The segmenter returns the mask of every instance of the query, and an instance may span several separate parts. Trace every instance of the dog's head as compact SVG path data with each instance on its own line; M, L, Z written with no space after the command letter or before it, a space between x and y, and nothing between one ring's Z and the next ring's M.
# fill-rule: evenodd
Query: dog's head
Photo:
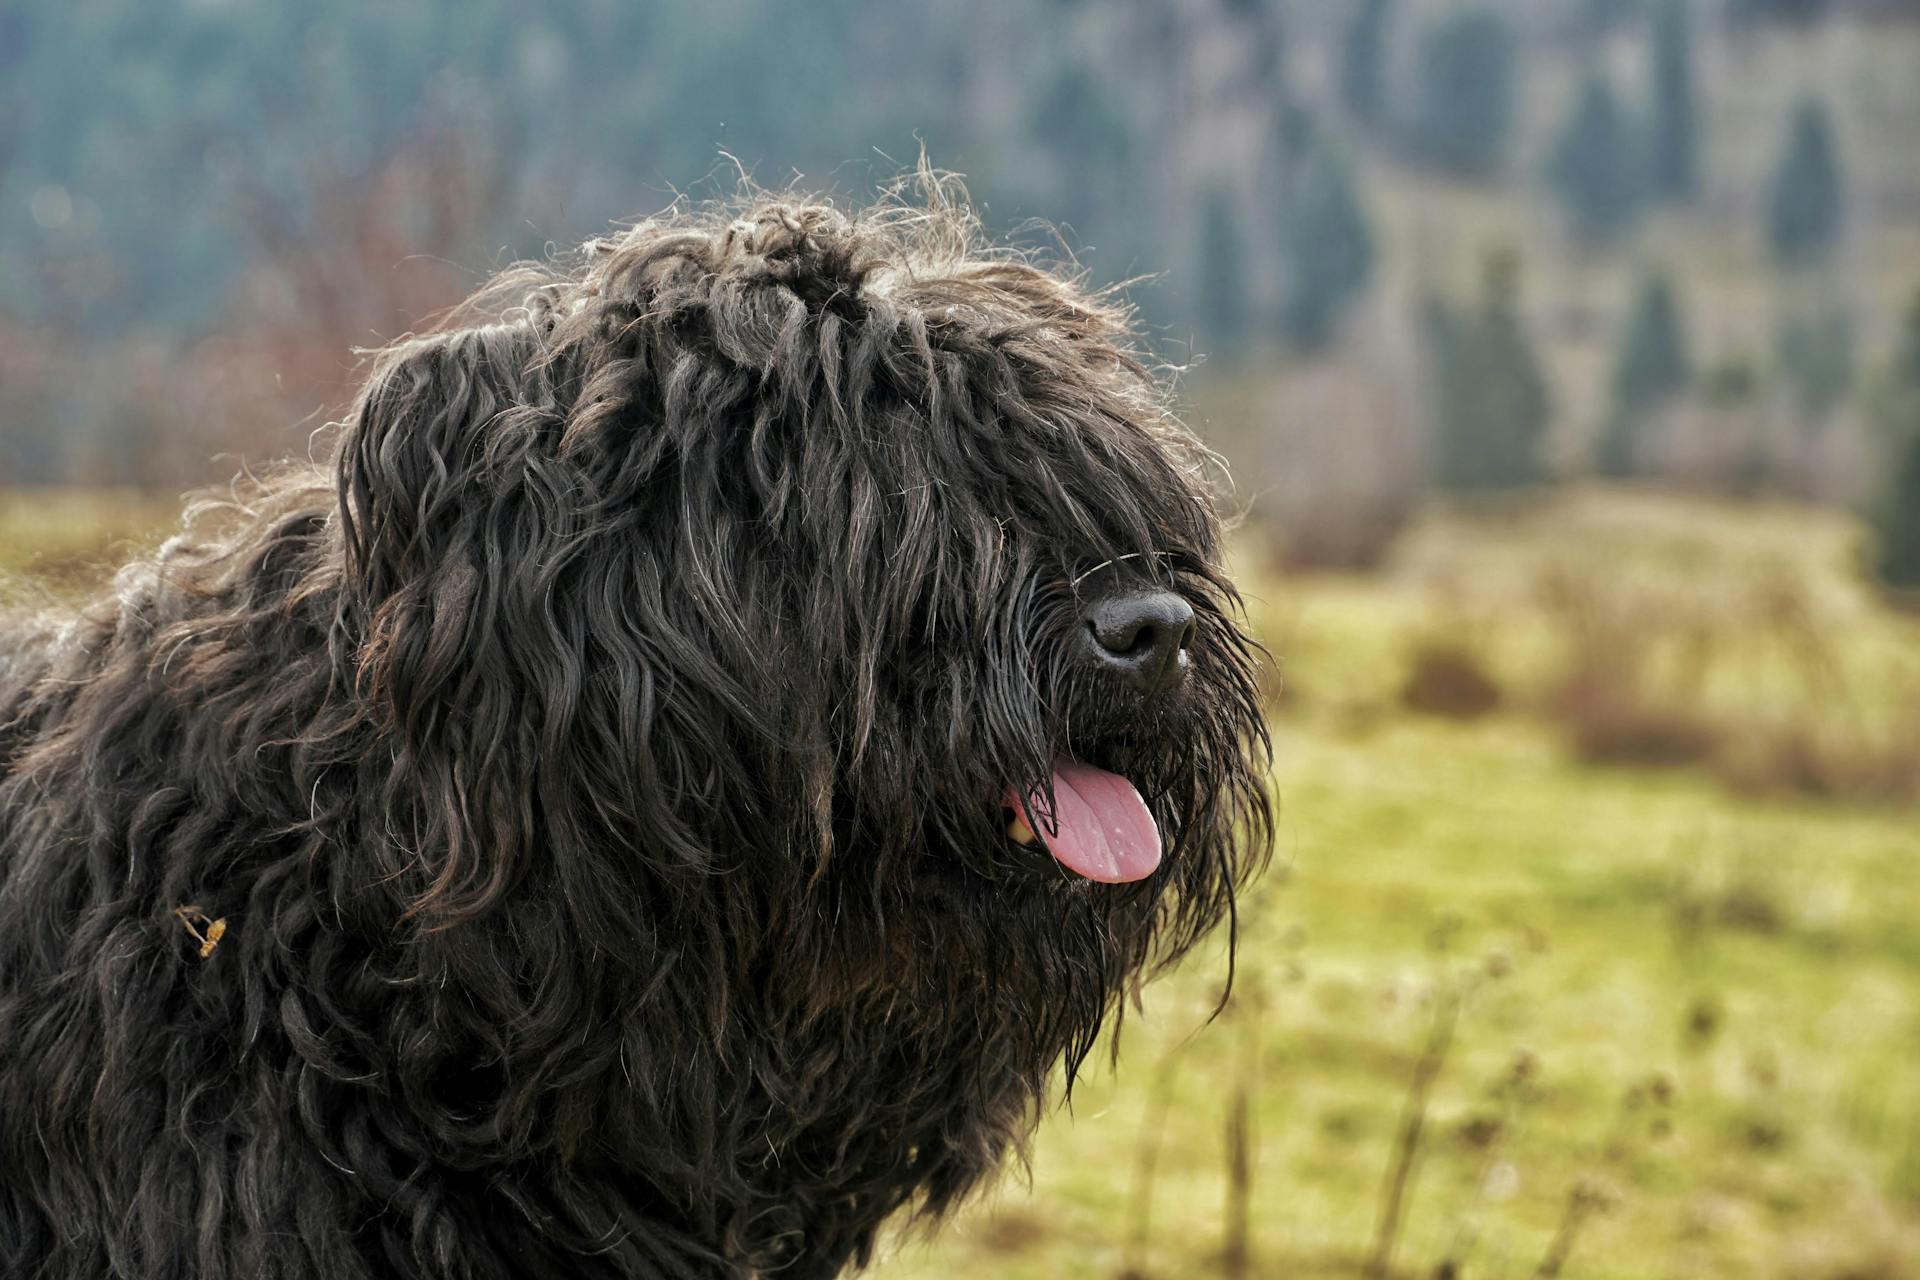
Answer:
M847 215L823 205L765 199L718 214L678 214L589 245L571 266L510 271L437 332L380 353L337 454L346 583L336 637L359 701L393 746L382 825L393 837L393 868L418 920L453 926L522 897L553 905L574 946L630 954L669 911L713 928L719 963L799 965L814 998L932 989L975 963L1064 1023L1040 1034L1053 1051L1083 1051L1109 1001L1135 973L1179 953L1231 911L1234 888L1266 850L1265 734L1200 445L1169 415L1115 301L1011 255L983 249L973 222L950 205Z

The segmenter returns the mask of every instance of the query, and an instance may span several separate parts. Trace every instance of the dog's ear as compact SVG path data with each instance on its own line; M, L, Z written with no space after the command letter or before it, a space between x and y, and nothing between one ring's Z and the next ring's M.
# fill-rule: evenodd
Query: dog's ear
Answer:
M493 901L517 878L532 838L532 738L541 720L540 683L515 668L537 658L535 640L510 634L527 585L510 579L504 567L542 563L541 541L555 535L532 506L543 469L542 426L549 423L534 332L526 326L496 325L416 339L382 353L346 424L335 463L344 556L340 618L358 711L390 746L391 770L378 786L393 880L410 899L411 912L437 922L471 916Z
M721 659L722 639L693 598L655 577L645 550L610 548L649 508L628 493L612 505L600 499L618 465L568 437L584 377L529 323L467 330L401 345L382 356L346 425L336 461L343 557L336 653L358 714L379 740L367 844L389 851L374 873L403 896L410 914L432 926L473 918L499 901L531 867L579 881L568 894L580 929L620 927L607 886L623 875L709 871L712 848L744 848L767 835L740 796L758 794L739 757L763 699L739 679L750 658ZM717 823L750 828L720 839Z
M383 352L367 380L345 427L336 466L349 572L360 596L378 601L436 566L476 531L470 527L477 490L513 463L516 430L532 407L526 379L537 355L529 329L499 325L416 338Z

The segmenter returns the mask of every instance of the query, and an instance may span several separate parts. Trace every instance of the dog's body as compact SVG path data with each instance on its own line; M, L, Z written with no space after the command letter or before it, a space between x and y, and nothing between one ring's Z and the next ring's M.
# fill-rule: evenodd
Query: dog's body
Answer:
M937 1216L993 1173L1032 1128L1056 1066L1080 1062L1119 996L1222 919L1265 847L1264 734L1195 445L1165 416L1112 308L1038 268L982 253L966 218L945 208L848 218L821 206L762 201L732 215L651 222L584 252L576 268L512 272L441 331L380 353L327 470L291 472L243 497L216 533L179 537L77 615L16 619L0 630L0 1273L10 1277L827 1276L868 1258L879 1224L901 1209Z

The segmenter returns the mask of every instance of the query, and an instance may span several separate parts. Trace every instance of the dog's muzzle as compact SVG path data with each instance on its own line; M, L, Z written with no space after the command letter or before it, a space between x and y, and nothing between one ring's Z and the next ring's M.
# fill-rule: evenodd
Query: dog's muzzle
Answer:
M1107 597L1091 605L1083 615L1087 637L1086 650L1094 666L1118 676L1148 698L1170 692L1184 682L1191 664L1189 654L1196 630L1195 612L1185 599L1170 591L1154 589L1128 592Z

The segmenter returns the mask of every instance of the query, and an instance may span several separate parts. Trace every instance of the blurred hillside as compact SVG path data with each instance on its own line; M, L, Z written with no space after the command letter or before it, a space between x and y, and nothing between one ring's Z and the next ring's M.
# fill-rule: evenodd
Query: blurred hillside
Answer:
M491 3L269 5L203 0L175 13L123 0L17 0L0 13L0 482L180 487L295 451L348 391L357 348L406 332L509 258L546 252L677 197L730 190L738 173L862 197L926 149L936 163L962 171L994 231L1075 260L1098 282L1129 280L1160 357L1183 367L1203 424L1238 466L1242 494L1302 563L1375 558L1427 486L1506 487L1599 470L1743 492L1769 488L1874 509L1919 419L1896 370L1903 313L1920 295L1920 12L1900 0L1207 0L1103 5L822 1L799 10L762 0L632 5L576 0L527 11ZM1664 321L1638 322L1648 289L1665 292Z

